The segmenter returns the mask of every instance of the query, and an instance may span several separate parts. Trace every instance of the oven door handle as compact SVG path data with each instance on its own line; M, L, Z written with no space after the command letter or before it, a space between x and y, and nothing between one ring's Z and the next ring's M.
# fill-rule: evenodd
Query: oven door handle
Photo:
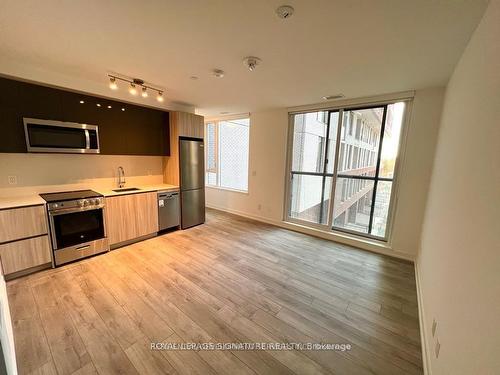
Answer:
M100 204L100 205L91 206L75 208L60 209L53 211L49 211L49 215L51 216L55 216L63 214L74 213L91 210L103 209L104 208L104 204Z

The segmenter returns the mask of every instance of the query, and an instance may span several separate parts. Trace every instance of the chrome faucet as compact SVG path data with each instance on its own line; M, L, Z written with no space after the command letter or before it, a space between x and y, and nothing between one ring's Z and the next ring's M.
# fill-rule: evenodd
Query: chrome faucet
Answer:
M126 182L125 177L125 173L123 167L119 166L118 169L118 184L119 188L123 188L124 187Z

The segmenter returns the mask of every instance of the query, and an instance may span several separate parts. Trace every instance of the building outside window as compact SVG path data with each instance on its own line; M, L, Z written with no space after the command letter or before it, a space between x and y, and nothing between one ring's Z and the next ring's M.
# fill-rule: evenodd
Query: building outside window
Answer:
M206 177L205 181L207 186L240 191L244 192L248 192L249 144L250 121L249 117L227 120L218 120L206 122L205 127L205 165Z
M374 107L302 113L292 115L291 122L293 137L290 149L291 157L287 218L316 226L327 226L327 230L350 232L354 234L387 240L397 159L405 105L403 101Z

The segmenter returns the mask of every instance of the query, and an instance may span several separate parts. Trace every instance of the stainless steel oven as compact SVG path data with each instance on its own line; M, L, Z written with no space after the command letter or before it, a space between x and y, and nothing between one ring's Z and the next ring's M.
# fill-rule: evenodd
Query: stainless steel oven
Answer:
M41 195L44 199L48 200L47 207L54 264L56 266L99 253L109 251L109 245L105 230L105 201L103 196L88 196L98 194L91 191L80 191L65 193L45 194ZM62 200L55 196L63 194L70 194L70 199ZM81 196L76 199L72 199L77 195Z

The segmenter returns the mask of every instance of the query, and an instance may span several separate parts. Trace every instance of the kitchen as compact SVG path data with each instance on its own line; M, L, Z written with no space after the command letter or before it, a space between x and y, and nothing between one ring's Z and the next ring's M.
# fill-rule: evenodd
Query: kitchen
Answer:
M204 186L203 117L181 112L164 112L159 110L4 78L0 78L0 88L3 93L0 110L4 121L0 151L8 154L8 158L1 158L6 167L13 170L8 187L4 187L0 201L0 221L3 229L0 234L0 255L3 273L7 280L51 267L55 267L155 236L160 232L173 229L186 229L205 221ZM16 187L18 177L24 179L20 188ZM30 172L23 176L23 163ZM33 168L38 162L39 170Z

